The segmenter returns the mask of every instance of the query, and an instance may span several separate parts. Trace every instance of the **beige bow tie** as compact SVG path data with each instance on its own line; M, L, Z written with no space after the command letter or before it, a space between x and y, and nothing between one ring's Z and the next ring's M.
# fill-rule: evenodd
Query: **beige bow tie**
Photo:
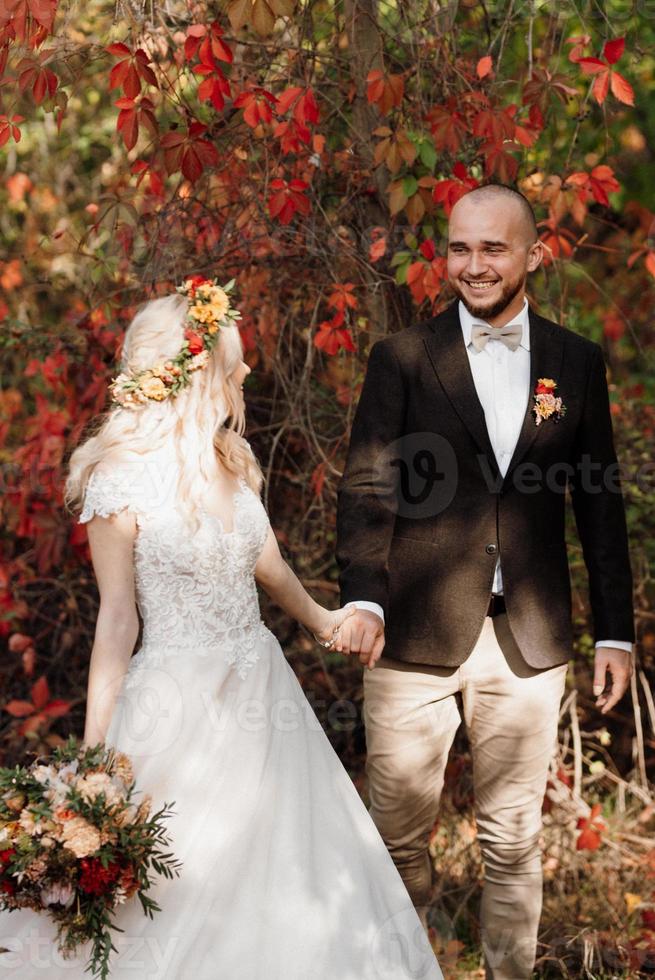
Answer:
M519 323L511 323L501 327L495 327L479 324L473 324L471 332L471 340L476 350L479 351L483 349L490 338L500 340L507 347L513 351L519 346L522 335L522 325Z

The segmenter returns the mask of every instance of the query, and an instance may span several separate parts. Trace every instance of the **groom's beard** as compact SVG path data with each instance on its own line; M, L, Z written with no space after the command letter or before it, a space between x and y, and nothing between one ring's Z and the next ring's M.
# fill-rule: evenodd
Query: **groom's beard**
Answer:
M472 316L487 321L499 316L512 302L525 285L528 276L524 274L516 280L505 285L498 300L490 304L472 304L464 295L456 280L449 280L450 286Z

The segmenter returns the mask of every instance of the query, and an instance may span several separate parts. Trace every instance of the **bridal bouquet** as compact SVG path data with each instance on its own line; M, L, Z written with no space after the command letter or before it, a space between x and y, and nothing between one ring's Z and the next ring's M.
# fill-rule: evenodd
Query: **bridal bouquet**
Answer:
M133 800L135 785L129 756L103 746L81 747L72 736L45 765L37 761L26 767L0 768L0 911L27 907L50 916L57 925L58 948L64 956L73 956L78 946L90 940L93 946L87 968L104 980L109 976L109 956L112 949L112 915L122 902L136 894L148 916L161 909L149 895L152 870L169 878L179 874L180 863L166 850L169 840L162 822L171 811L168 804L151 816L151 800L147 795L138 803Z

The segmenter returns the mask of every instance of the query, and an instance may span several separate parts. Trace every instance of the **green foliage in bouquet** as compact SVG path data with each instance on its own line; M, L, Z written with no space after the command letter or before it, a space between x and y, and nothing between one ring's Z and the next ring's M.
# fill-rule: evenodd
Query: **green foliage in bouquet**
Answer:
M133 798L136 791L131 761L127 755L102 745L83 747L72 737L45 762L36 759L29 767L0 768L0 910L27 908L49 915L57 925L58 948L64 956L71 956L88 940L92 945L88 968L103 980L109 976L109 959L113 946L111 930L123 931L112 919L118 906L136 894L146 914L152 918L159 905L148 895L154 872L169 878L179 874L180 864L167 849L170 842L163 822L173 808L168 803L151 816L151 799L147 795L137 804Z

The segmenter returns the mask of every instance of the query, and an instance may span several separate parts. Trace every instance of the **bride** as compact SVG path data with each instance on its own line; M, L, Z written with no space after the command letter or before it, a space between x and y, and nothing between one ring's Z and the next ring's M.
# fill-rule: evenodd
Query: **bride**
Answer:
M172 802L168 827L175 856L182 862L180 878L158 878L151 895L162 908L150 920L135 899L119 907L111 976L170 980L440 980L442 975L416 910L373 822L311 708L279 644L261 619L256 584L329 647L351 609L326 610L309 596L282 557L260 497L263 475L243 432L245 426L242 384L250 369L243 361L237 311L230 309L227 287L192 276L173 294L145 303L125 333L121 372L110 387L113 403L94 435L73 451L65 498L86 525L100 601L89 671L84 744L105 743L131 755L138 789L151 797L153 810ZM58 980L86 977L87 948L68 961L56 950L54 926L46 916L23 909L0 915L0 977ZM133 657L139 630L138 607L143 623L142 639Z

